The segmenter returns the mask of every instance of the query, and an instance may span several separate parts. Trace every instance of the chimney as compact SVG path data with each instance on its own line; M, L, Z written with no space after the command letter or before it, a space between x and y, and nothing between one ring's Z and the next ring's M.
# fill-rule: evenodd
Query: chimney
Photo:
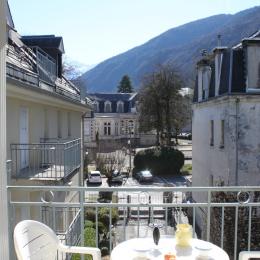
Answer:
M223 35L219 34L217 36L217 47L213 49L213 51L215 59L215 96L218 96L219 94L220 79L221 75L221 71L223 55L224 51L228 48L226 47L221 46L221 40L222 36Z
M218 34L217 37L217 46L220 47L221 45L221 34Z

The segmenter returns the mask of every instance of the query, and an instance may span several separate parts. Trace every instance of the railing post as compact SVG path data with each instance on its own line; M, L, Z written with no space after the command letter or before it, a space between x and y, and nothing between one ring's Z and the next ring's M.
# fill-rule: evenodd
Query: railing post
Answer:
M151 205L150 207L151 203L151 195L149 195L149 201L148 214L148 224L150 224L151 220Z
M6 50L7 34L6 27L7 29L6 20L6 8L7 4L6 0L2 0L4 1L0 1L0 126L1 124L0 133L0 150L1 154L0 159L0 216L1 223L0 228L0 243L1 247L0 254L0 259L4 259L8 260L10 256L9 253L9 236L13 233L10 231L8 231L8 219L9 221L8 212L8 207L11 205L8 205L7 187L6 164Z
M81 246L84 246L84 241L85 243L84 238L84 191L82 188L80 191L80 214L81 230ZM84 260L84 256L82 254L81 256L81 260Z
M131 207L127 207L127 219L128 221L131 215ZM130 204L131 202L131 196L129 195L127 195L127 203Z

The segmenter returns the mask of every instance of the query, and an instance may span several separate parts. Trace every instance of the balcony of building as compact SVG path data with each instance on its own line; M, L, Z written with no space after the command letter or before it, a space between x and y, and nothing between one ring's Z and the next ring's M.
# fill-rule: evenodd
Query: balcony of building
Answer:
M8 186L10 231L14 229L16 223L25 218L34 219L48 224L68 245L95 246L101 248L107 248L106 252L110 254L114 247L125 240L141 237L151 237L154 225L158 226L162 237L166 236L175 237L177 223L189 223L192 227L192 238L198 238L211 242L226 251L231 259L238 259L239 251L250 250L259 250L260 216L259 187L140 187L117 187L109 188L87 187L37 186ZM55 200L56 194L74 192L77 199L67 202ZM32 201L31 196L24 199L16 194L28 193L32 194L37 191L42 195ZM60 228L65 226L68 231L62 233ZM12 247L12 232L10 232L10 244ZM70 218L70 214L75 215ZM27 215L23 211L27 212Z
M11 44L8 44L7 49L7 59L6 68L7 78L29 86L39 88L43 90L48 91L75 102L86 103L85 98L81 94L79 89L63 76L59 77L57 75L57 68L56 61L45 52L41 48L37 47L30 48L25 46L20 47L15 45L15 41Z
M60 139L42 139L40 143L25 143L11 144L11 177L17 179L53 180L58 181L66 178L70 176L77 170L79 169L81 157L80 158L81 150L81 139L68 140Z

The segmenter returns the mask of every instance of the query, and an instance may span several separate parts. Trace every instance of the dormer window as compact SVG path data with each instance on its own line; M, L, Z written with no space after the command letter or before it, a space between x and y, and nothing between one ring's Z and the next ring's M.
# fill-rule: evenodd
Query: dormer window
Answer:
M93 108L94 112L97 112L95 113L99 112L99 104L96 100L93 104Z
M123 113L124 109L123 110L124 106L123 108L124 103L122 101L118 101L117 104L117 113Z
M111 102L109 101L105 101L104 108L105 113L111 113Z
M242 43L243 44L243 48L245 51L246 71L246 82L247 92L255 92L259 93L260 91L260 42L259 38L256 38L252 39L244 39Z

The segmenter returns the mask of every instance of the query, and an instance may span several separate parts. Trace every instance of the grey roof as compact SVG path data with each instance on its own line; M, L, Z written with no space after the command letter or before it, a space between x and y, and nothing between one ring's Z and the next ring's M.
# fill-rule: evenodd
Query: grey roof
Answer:
M16 27L14 25L14 24L10 9L8 1L5 1L6 5L6 9L5 7L6 13L6 19L7 25L11 27L12 28Z
M137 93L91 93L86 95L92 100L103 101L129 101L135 97Z
M137 93L93 93L91 94L87 94L87 98L91 99L93 101L98 101L99 105L99 113L104 113L105 102L108 101L112 102L111 103L111 109L112 109L111 113L117 113L117 105L118 101L122 101L124 105L123 108L123 112L125 113L129 113L131 112L131 108L135 106L136 99L137 95Z
M221 68L219 91L219 95L235 93L246 93L246 75L245 52L245 47L248 42L255 42L259 43L260 39L260 30L249 37L245 39L242 39L240 43L236 45L231 48L221 47L215 48L214 51L220 51L223 55L222 61ZM199 66L211 66L211 76L209 90L209 98L215 97L215 68L214 55L209 55L205 58L204 56L197 64ZM198 101L198 80L196 80L193 101L196 102Z
M232 63L232 77L231 92L245 92L246 90L246 85L245 66L244 53L243 49L235 49L237 50L233 50Z
M55 49L63 53L65 52L64 47L63 41L62 37L57 37L54 35L32 35L28 36L22 36L21 39L27 46L38 46L43 49Z
M229 88L229 83L230 65L230 51L229 49L225 49L223 53L222 63L221 72L220 82L219 89L219 93L220 95L228 92Z

